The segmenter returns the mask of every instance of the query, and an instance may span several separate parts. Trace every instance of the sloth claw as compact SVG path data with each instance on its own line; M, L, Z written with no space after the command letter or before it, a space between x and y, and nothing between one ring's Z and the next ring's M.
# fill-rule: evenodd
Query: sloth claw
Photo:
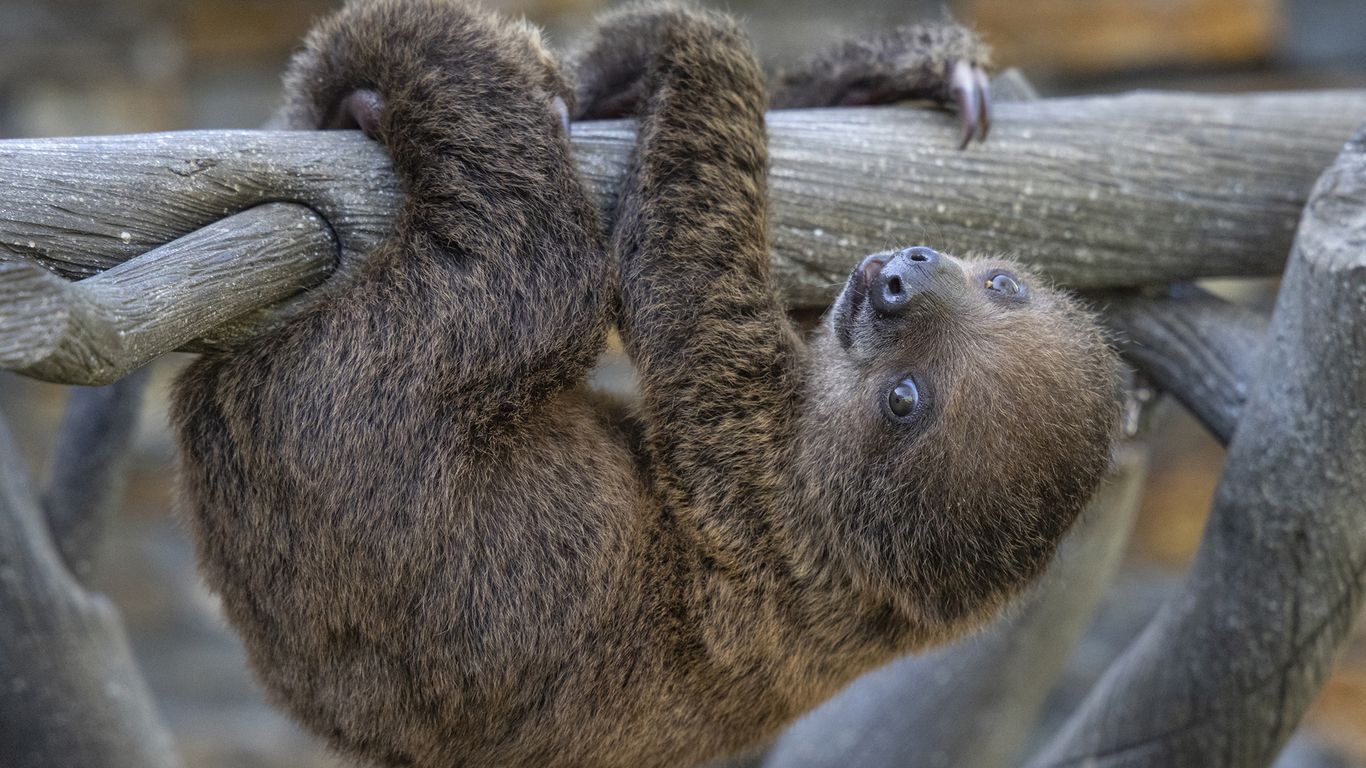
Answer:
M990 85L985 72L980 66L961 60L952 65L950 77L949 92L960 116L962 127L959 149L965 149L975 135L979 141L985 141L990 128L991 110Z
M978 137L979 141L985 141L989 133L991 125L992 101L990 83L986 72L980 67L974 66L974 76L978 89L981 110L980 116Z

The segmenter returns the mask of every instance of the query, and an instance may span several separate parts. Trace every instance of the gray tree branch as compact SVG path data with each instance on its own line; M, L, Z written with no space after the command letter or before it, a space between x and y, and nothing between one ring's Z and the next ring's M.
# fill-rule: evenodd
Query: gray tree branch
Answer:
M144 367L108 386L71 389L49 465L49 475L41 500L50 534L68 569L81 582L88 585L101 542L121 496L131 455L137 420L150 370Z
M307 207L288 203L267 203L233 215L83 280L71 283L33 262L0 260L0 366L34 378L62 383L92 385L111 383L159 355L196 340L207 333L222 332L228 324L263 306L270 306L324 280L338 259L336 242L328 225Z
M172 743L131 656L117 611L103 597L86 591L66 570L48 532L39 502L29 486L25 470L5 424L0 419L0 617L0 736L0 754L12 768L48 768L53 765L110 768L174 768L179 764Z
M1182 591L1109 670L1056 739L1032 762L1036 766L1263 766L1269 764L1296 726L1326 675L1337 647L1356 617L1366 581L1366 419L1360 418L1366 383L1366 256L1360 245L1366 237L1366 142L1358 135L1319 182L1302 221L1253 386L1233 437L1204 540Z
M951 117L910 107L771 112L774 272L781 290L795 307L822 306L859 257L896 243L927 242L957 252L1010 253L1075 287L1124 286L1216 275L1264 275L1278 273L1311 182L1366 114L1366 91L1226 96L1155 94L1002 103L990 143L962 152L955 150ZM217 236L233 238L232 225L219 220L270 200L307 205L327 222L345 269L385 234L401 194L382 149L347 132L197 132L176 134L0 142L0 261L37 263L68 278L88 277L218 221ZM227 342L251 323L225 329L218 315L179 317L176 333L139 334L140 350L101 356L120 337L92 338L101 329L70 318L36 327L14 312L63 312L54 283L10 265L0 314L0 366L70 384L108 382L171 341L212 336ZM270 307L290 288L303 289L319 280L321 222L300 222L298 242L286 226L239 236L234 249L223 247L211 263L223 268L230 254L255 260L221 285L238 299L232 311ZM573 130L574 156L603 210L609 210L634 139L630 122L577 123ZM196 281L196 306L215 309L226 300L208 279ZM138 273L153 284L123 283L135 295L156 296L158 269ZM276 258L289 269L267 269Z
M1258 312L1228 303L1191 285L1180 285L1164 297L1116 296L1105 301L1103 319L1115 333L1114 339L1124 356L1152 379L1157 386L1176 397L1223 445L1228 443L1238 423L1263 350L1268 318Z

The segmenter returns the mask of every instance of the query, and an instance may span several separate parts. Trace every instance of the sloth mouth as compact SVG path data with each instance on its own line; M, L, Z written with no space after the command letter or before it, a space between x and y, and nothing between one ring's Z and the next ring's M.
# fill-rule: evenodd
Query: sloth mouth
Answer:
M867 257L851 271L839 304L832 319L833 328L843 349L849 349L853 343L853 328L868 298L869 290L873 280L877 277L890 258L888 254L875 254Z

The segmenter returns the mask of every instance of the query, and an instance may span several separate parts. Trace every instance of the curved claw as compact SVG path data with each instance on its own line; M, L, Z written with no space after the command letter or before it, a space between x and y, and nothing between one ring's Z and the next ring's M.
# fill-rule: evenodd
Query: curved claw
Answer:
M980 102L980 120L978 128L978 140L984 143L990 131L992 110L991 90L989 80L985 70L978 66L974 66L973 71Z
M968 62L960 60L953 65L951 77L950 91L959 114L962 126L960 150L967 147L976 131L979 118L979 109L980 101L978 97L976 79L973 74L972 67Z
M991 114L990 87L985 71L977 65L961 60L954 64L951 72L950 93L959 113L962 126L960 149L965 149L975 136L983 142L989 133Z

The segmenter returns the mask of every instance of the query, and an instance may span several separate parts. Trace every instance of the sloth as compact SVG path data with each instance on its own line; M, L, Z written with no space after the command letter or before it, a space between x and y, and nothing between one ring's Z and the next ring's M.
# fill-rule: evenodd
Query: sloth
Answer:
M173 397L181 502L197 542L198 560L273 700L340 751L371 764L391 766L676 766L697 764L759 743L860 674L896 656L950 641L983 624L1038 575L1106 470L1118 420L1117 363L1094 319L1022 266L911 247L870 255L853 268L834 306L808 341L795 330L776 296L767 264L765 79L743 34L726 16L688 8L639 5L607 16L578 57L575 87L532 28L454 1L371 0L351 3L316 26L286 75L286 122L296 128L360 128L387 147L406 194L392 233L362 264L335 277L297 312L232 350L202 355L178 379ZM862 63L817 64L844 85L809 86L809 103L861 103L912 95L977 104L967 123L979 133L986 118L978 68L943 59L951 31L864 51ZM630 170L605 237L570 157L565 115L634 114L640 126ZM639 400L623 404L585 383L614 326L639 375Z

